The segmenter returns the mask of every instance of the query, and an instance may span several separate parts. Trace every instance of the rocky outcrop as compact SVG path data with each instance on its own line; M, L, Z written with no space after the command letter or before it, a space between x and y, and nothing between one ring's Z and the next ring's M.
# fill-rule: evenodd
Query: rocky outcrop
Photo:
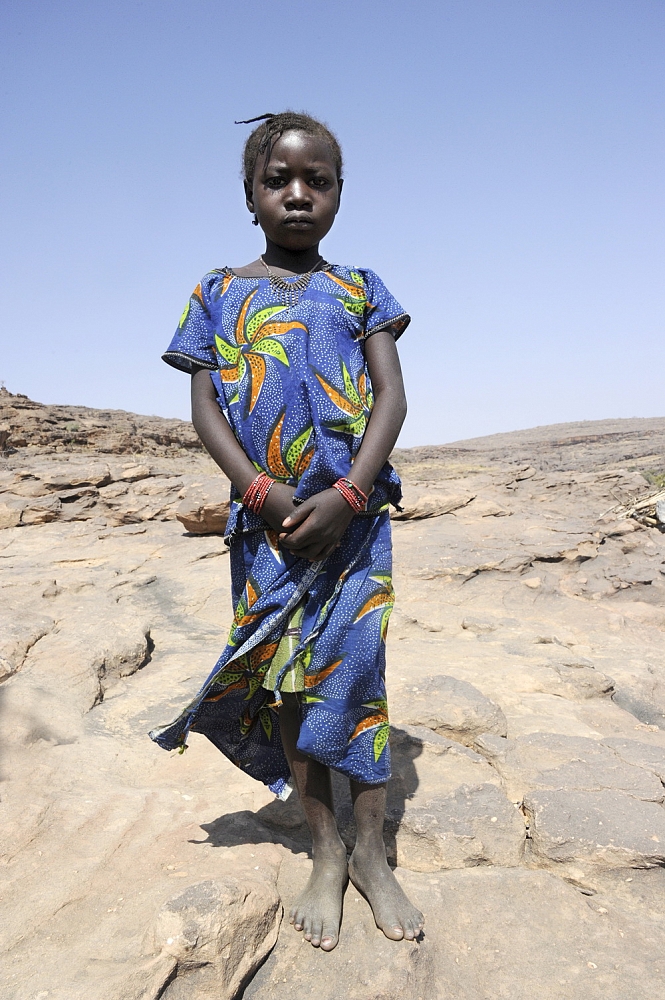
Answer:
M40 404L21 394L13 394L1 386L0 391L0 449L5 453L28 452L32 454L72 453L132 455L137 454L155 456L201 451L201 444L190 422L180 420L138 415L116 410L102 410L79 406Z
M85 411L86 436L55 418L54 410L5 394L0 479L1 564L0 657L3 919L0 929L0 994L4 999L198 1000L203 997L384 1000L494 997L625 1000L639 987L648 997L661 995L665 918L665 536L657 526L616 518L609 509L648 490L665 421L602 422L602 426L555 428L396 455L405 480L404 518L394 518L396 608L388 631L387 664L393 768L385 827L386 850L400 880L427 917L421 941L394 945L377 931L366 902L351 886L346 892L341 942L331 955L314 951L282 917L310 872L308 832L297 796L278 802L194 733L184 756L162 753L145 735L189 702L225 644L231 616L225 524L230 486L200 449L183 444L192 428L184 424L170 440L158 436L176 422ZM356 836L348 784L333 776L339 827L349 849Z

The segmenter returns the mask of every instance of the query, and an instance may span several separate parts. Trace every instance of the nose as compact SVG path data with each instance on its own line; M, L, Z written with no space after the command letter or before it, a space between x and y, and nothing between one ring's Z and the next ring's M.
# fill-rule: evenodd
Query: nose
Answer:
M302 210L312 206L311 192L309 187L301 178L293 178L289 184L286 190L285 208L293 210Z

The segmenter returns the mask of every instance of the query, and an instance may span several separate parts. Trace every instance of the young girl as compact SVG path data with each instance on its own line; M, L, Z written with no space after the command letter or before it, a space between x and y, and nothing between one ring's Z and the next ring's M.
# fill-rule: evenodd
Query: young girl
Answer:
M391 939L415 939L423 928L423 915L409 902L387 864L383 835L387 780L390 776L389 732L385 686L385 636L393 601L389 507L401 498L400 480L387 461L404 419L406 403L395 342L410 320L373 271L325 263L318 246L331 228L340 205L342 158L338 141L324 125L305 114L264 115L244 146L244 182L247 207L267 237L265 253L249 265L212 271L197 285L163 360L192 375L192 419L204 446L233 484L229 525L234 620L225 650L197 696L174 723L149 734L162 748L183 750L189 729L204 734L235 764L285 798L294 782L312 835L313 872L305 890L291 911L291 922L314 945L330 951L337 944L343 893L349 878L370 903L378 927ZM330 767L350 778L358 840L349 861L334 819Z

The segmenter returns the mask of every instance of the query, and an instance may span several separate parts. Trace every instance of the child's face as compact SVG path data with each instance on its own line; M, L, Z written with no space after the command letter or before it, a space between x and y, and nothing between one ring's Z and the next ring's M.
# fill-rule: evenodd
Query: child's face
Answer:
M332 154L325 140L297 131L289 131L277 139L272 148L268 163L261 156L257 162L252 188L246 184L247 205L250 211L256 214L267 238L277 245L293 251L305 250L318 244L331 228L339 207L342 181L338 179Z

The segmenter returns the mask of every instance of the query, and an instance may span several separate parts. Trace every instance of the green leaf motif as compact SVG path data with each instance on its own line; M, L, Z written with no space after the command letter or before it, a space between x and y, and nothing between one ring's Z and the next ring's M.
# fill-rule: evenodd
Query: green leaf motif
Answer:
M244 700L250 700L261 686L261 680L257 677L249 677L249 691Z
M308 644L305 648L294 661L294 667L297 660L298 665L306 672L311 664L313 653L312 644Z
M246 333L247 339L251 344L254 340L254 336L261 326L270 318L277 313L285 310L286 306L270 306L259 311L251 316L246 325Z
M304 451L308 443L312 433L313 427L309 426L297 437L293 441L287 449L285 457L285 463L288 468L293 471L298 460Z
M339 298L339 300L344 307L346 311L352 315L358 316L362 316L364 312L366 304L364 300L360 301L351 300Z
M179 321L179 328L182 328L189 314L190 308L190 301L188 301L182 314Z
M217 351L229 364L235 365L238 359L239 348L228 343L217 335L215 335L215 343Z
M385 724L378 727L374 736L373 746L375 763L376 761L377 763L388 742L389 736L389 724Z
M289 366L288 358L282 345L278 340L268 337L259 341L253 348L254 352L260 354L265 354L273 357L282 362L284 365Z
M263 708L258 712L261 725L269 741L272 735L272 721L269 709Z
M378 699L365 703L363 703L363 707L371 708L376 709L383 711L387 713L388 707L387 699L383 698L382 699Z
M241 679L242 675L242 672L224 671L216 678L216 683L225 685L229 685L234 683Z
M357 418L350 418L346 421L337 423L329 422L325 422L325 426L331 430L341 433L346 433L351 434L355 437L362 437L366 426L366 419L364 414Z
M360 397L353 383L353 381L344 362L342 362L343 379L346 393L349 400L357 406L362 406Z

